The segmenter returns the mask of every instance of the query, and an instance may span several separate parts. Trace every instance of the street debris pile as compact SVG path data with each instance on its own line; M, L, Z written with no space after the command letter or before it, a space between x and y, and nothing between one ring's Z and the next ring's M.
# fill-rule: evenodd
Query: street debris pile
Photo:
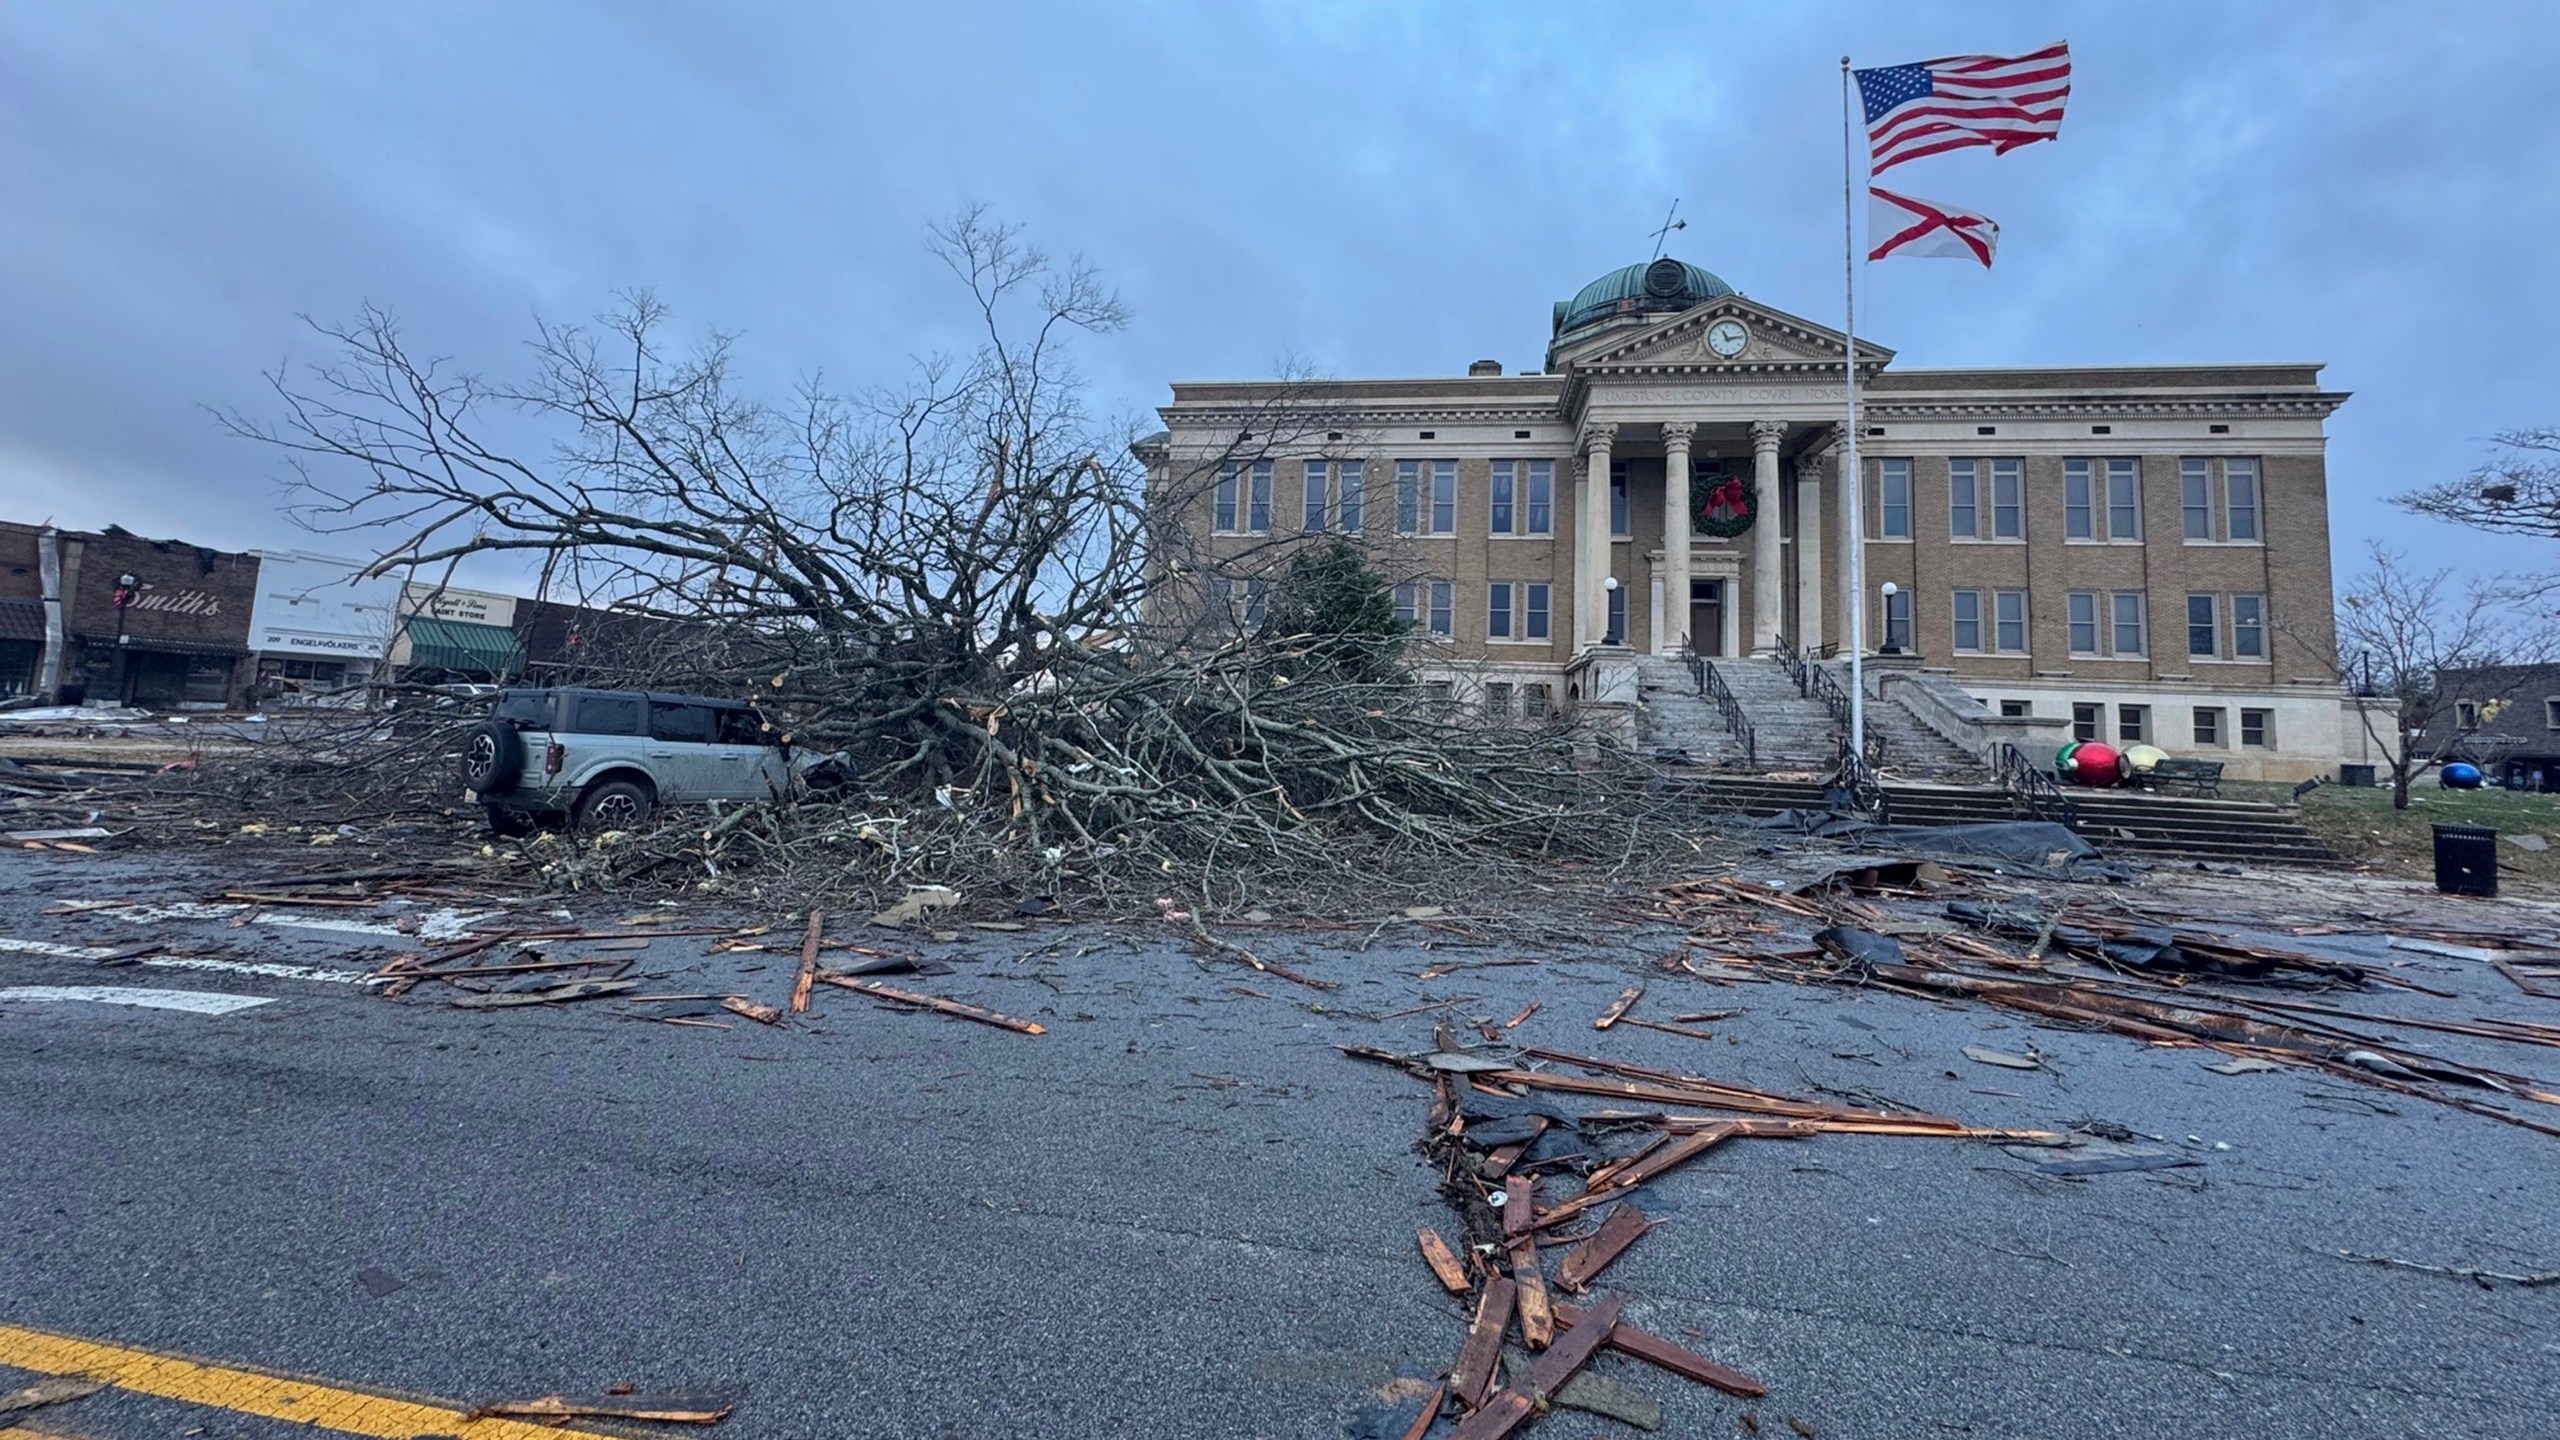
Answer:
M1590 1294L1601 1273L1657 1224L1636 1203L1641 1188L1727 1141L1759 1139L1799 1140L1835 1133L2053 1144L2065 1138L2051 1131L1979 1129L1937 1114L1839 1106L1602 1058L1511 1044L1510 1031L1529 1011L1506 1025L1475 1021L1482 1045L1464 1045L1448 1021L1436 1027L1434 1048L1413 1056L1359 1045L1340 1047L1356 1058L1399 1067L1432 1083L1434 1096L1423 1144L1461 1228L1460 1245L1427 1228L1417 1238L1423 1261L1452 1297L1475 1297L1474 1319L1442 1384L1426 1399L1404 1440L1429 1436L1445 1408L1461 1417L1448 1440L1500 1440L1555 1405L1588 1410L1649 1430L1661 1426L1661 1404L1640 1390L1584 1370L1602 1348L1740 1398L1765 1395L1761 1381L1622 1318L1622 1296ZM1633 987L1599 1016L1596 1030L1624 1023L1642 988ZM1579 1111L1551 1096L1578 1096L1617 1104ZM1507 1346L1515 1328L1527 1359L1510 1359Z
M2124 894L2018 890L2007 904L1942 898L1950 873L1929 861L1850 861L1779 889L1727 876L1683 882L1663 891L1664 912L1691 932L1674 965L1691 976L1725 982L1760 979L1884 989L1945 1001L1969 1001L2154 1043L2215 1049L2229 1055L2224 1074L2277 1065L2303 1066L2560 1137L2560 1115L2538 1115L2529 1106L2560 1106L2554 1086L2522 1074L2444 1060L2414 1041L2376 1032L2396 1028L2560 1049L2560 1026L2484 1017L2450 1020L2343 1009L2300 997L2307 992L2393 988L2445 998L2454 997L2382 966L2326 959L2232 937L2239 920L2148 911ZM2560 937L2512 935L2424 935L2405 920L2370 932L2395 934L2392 945L2490 962L2529 996L2560 973ZM2353 933L2357 927L2335 920L2261 922L2303 935Z

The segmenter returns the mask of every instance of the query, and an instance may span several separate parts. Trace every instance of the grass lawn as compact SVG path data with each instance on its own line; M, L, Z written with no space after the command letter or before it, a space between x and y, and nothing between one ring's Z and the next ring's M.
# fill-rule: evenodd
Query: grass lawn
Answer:
M2411 806L2403 812L2392 809L2390 789L2323 786L2301 800L2302 823L2347 858L2402 875L2433 877L2433 823L2483 825L2499 831L2498 853L2502 882L2529 882L2535 890L2560 891L2560 795L2492 790L2458 791L2438 788L2431 777L2411 789ZM2285 800L2287 787L2224 785L2224 794L2232 798ZM2517 845L2510 837L2539 834L2553 847L2537 853Z

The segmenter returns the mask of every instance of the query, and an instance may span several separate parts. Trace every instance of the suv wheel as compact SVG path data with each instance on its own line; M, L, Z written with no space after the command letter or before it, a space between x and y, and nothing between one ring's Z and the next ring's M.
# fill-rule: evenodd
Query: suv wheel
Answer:
M466 788L483 795L505 794L514 789L523 774L527 753L521 736L514 726L492 719L475 726L465 737L461 763L462 780Z
M646 824L655 808L654 796L643 786L632 781L616 780L603 783L588 791L578 805L577 818L580 828L592 832L639 829Z

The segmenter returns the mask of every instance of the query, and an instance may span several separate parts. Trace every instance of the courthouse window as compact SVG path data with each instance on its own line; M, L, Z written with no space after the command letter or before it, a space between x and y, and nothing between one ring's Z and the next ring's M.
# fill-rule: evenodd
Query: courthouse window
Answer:
M2065 539L2086 540L2095 538L2095 509L2093 497L2093 466L2091 460L2076 458L2065 460L2064 482L2066 522Z
M1250 533L1263 534L1270 531L1273 502L1273 464L1267 460L1253 463L1249 473L1248 503L1245 529Z
M2214 658L2219 656L2216 596L2209 594L2188 595L2187 602L2188 653L2192 657Z
M2272 745L2272 709L2244 709L2240 711L2240 741L2243 747L2264 748Z
M1239 467L1232 463L1221 465L1215 487L1213 529L1218 532L1227 533L1236 531L1239 517Z
M1528 462L1526 478L1525 523L1523 533L1540 536L1551 535L1553 530L1554 461L1541 459Z
M1363 521L1364 462L1355 460L1338 462L1339 498L1337 512L1338 527L1343 533L1355 534L1360 531Z
M2258 465L2256 459L2232 459L2224 461L2226 500L2227 537L2234 541L2255 541L2260 539Z
M1968 459L1950 460L1950 533L1954 539L1979 539L1978 476L1976 461ZM1959 644L1959 648L1975 648Z
M2098 626L2098 595L2093 592L2073 592L2068 595L2068 647L2072 654L2093 655L2099 653Z
M1310 460L1304 464L1304 499L1302 517L1302 529L1308 532L1320 532L1326 529L1331 511L1330 498L1330 466L1326 461Z
M2075 702L2072 706L2073 739L2086 742L2099 740L2103 719L2103 707L2096 703Z
M1487 635L1493 639L1508 639L1513 637L1513 602L1514 586L1509 582L1493 582L1489 588Z
M1995 591L1995 637L1997 648L2002 652L2021 653L2027 650L2026 592L2017 590Z
M1428 629L1430 634L1439 637L1450 637L1453 633L1453 620L1454 598L1452 581L1431 581L1429 587L1429 600Z
M1532 640L1550 639L1550 620L1551 586L1544 582L1529 582L1524 586L1525 594L1523 602L1523 637Z
M1960 651L1979 651L1983 649L1982 638L1981 591L1976 590L1956 590L1953 595L1953 647Z
M1506 535L1514 532L1517 521L1517 494L1516 462L1509 460L1497 460L1492 463L1489 482L1489 532L1494 535Z
M2022 462L2016 458L1990 461L1994 537L2004 539L2023 538L2022 479Z
M1607 590L1607 633L1604 642L1610 645L1626 645L1626 609L1627 591L1623 585Z
M1610 467L1609 482L1610 527L1613 538L1627 538L1632 536L1629 486L1626 464L1622 461L1613 461Z
M2181 500L2183 537L2189 540L2211 540L2213 536L2211 509L2211 462L2206 459L2189 457L2181 461Z
M2139 466L2134 458L2112 458L2106 461L2106 484L2108 520L2108 539L2118 541L2139 540L2141 536Z
M1403 534L1455 535L1456 460L1418 461L1406 460L1397 462L1397 531ZM1428 480L1427 510L1424 485Z
M2145 596L2139 592L2118 592L2111 596L2114 653L2121 656L2139 656L2146 653L2145 624Z
M2264 598L2258 594L2232 595L2232 652L2235 658L2264 658L2266 652Z
M2212 707L2196 707L2193 712L2193 740L2197 746L2220 748L2223 744L2223 732L2224 710Z
M2118 737L2120 742L2129 744L2147 742L2150 736L2149 709L2147 705L2128 705L2118 705Z
M1909 539L1911 534L1910 519L1911 463L1906 457L1879 460L1878 537L1889 539Z

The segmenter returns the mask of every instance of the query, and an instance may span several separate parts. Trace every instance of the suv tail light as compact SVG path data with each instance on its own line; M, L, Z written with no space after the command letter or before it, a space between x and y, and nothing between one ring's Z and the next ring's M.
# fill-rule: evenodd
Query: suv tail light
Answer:
M545 775L556 775L562 770L565 760L565 750L561 744L555 741L546 745L543 764Z

